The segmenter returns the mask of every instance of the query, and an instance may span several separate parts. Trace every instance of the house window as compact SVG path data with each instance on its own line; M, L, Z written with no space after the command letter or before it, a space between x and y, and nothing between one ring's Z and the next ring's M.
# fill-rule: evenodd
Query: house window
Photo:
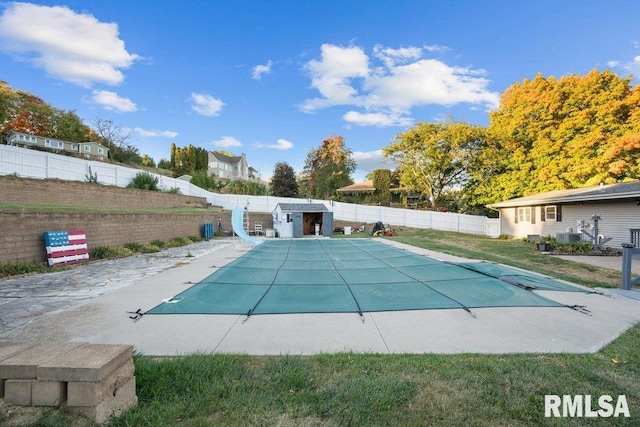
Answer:
M545 206L544 208L544 212L545 220L548 221L556 221L557 218L556 213L556 206Z
M102 148L98 148L98 153L100 154L104 154L104 149Z
M522 222L531 223L531 207L522 207L517 209L517 222L522 223Z
M78 151L78 144L72 144L71 146L71 150L74 151Z
M45 146L47 147L59 149L63 149L64 147L64 143L57 141L52 141L47 139L46 141L45 139Z
M89 152L91 151L91 147L88 145L84 145L83 148L85 152Z

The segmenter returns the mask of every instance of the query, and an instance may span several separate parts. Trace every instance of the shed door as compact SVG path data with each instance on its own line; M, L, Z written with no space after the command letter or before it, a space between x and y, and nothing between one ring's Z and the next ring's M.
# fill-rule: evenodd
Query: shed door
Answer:
M303 237L303 213L301 212L295 212L291 215L293 215L293 237L295 238L299 238Z
M322 225L323 231L322 229L322 234L325 236L329 236L333 234L333 212L323 212Z

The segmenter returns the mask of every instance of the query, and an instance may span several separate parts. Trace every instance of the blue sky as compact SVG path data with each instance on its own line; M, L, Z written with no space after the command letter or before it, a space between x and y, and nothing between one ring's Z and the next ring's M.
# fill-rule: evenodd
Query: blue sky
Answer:
M58 109L74 110L88 125L97 118L112 120L117 126L130 131L130 142L156 161L168 157L171 143L247 154L248 162L268 179L278 161L287 161L297 172L301 171L308 151L330 135L342 135L359 167L353 177L358 181L376 167L386 167L379 150L390 144L394 136L419 121L434 122L451 114L457 120L486 126L489 111L498 107L500 95L513 84L541 73L545 76L588 73L592 68L613 70L623 76L640 75L640 3L634 0L442 1L332 1L230 1L67 1L26 3L0 2L0 78L14 88L35 94Z

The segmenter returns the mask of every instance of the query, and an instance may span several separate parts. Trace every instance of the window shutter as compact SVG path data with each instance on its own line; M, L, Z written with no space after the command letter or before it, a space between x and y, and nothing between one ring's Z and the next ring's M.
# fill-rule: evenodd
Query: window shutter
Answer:
M561 205L557 205L556 208L556 221L561 222L562 220L562 212Z
M545 206L541 206L540 209L540 220L542 221L546 221L546 217Z
M535 224L536 220L535 212L536 212L535 206L533 206L529 209L531 209L531 224Z
M518 207L514 208L514 212L515 214L514 219L515 217L515 222L517 225L518 221L518 208L516 208Z

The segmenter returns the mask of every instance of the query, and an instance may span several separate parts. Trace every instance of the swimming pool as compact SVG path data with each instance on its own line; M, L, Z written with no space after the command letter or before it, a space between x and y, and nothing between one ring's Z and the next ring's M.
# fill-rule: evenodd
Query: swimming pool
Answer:
M470 309L488 307L563 307L564 305L537 294L533 290L550 290L574 292L587 292L580 288L555 280L497 264L483 262L447 263L389 246L374 239L275 239L266 241L188 289L148 311L146 314L244 314L249 315L295 313L368 312L406 310L451 309Z

